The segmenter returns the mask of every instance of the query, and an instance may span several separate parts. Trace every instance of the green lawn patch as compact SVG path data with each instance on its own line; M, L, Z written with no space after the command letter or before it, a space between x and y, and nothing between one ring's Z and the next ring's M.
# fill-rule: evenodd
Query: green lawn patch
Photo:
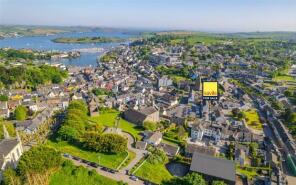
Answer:
M254 109L250 109L246 111L244 111L245 115L246 122L247 126L248 126L252 128L257 130L261 130L263 129L262 124L260 120L258 112Z
M273 78L274 81L293 81L291 82L295 81L296 81L296 80L293 76L287 75L279 75Z
M173 177L166 168L164 164L152 164L146 161L136 172L135 175L139 177L157 184L159 184L164 180L168 180L172 178L174 178Z
M91 117L91 121L101 124L105 125L103 126L111 127L115 126L116 118L119 114L121 112L114 110L108 110L110 111L105 111L101 113L97 116ZM121 118L119 122L119 128L123 129L122 130L131 134L138 140L142 137L138 134L143 131L143 128L140 128L140 127L125 120Z
M241 167L237 167L236 170L237 172L245 176L249 179L251 179L257 176L258 176L258 175L255 170L248 170Z
M116 181L100 175L95 171L93 170L91 171L82 166L78 167L73 165L74 164L68 163L66 165L65 164L56 172L51 176L50 180L49 185L62 185L60 184L67 185L118 185L123 183L121 183Z
M47 145L51 146L64 153L68 153L69 154L89 161L98 163L98 164L109 168L116 169L119 164L126 158L128 152L124 152L119 154L107 154L96 152L88 151L80 148L76 146L72 145L65 141L58 142L48 141L47 140Z

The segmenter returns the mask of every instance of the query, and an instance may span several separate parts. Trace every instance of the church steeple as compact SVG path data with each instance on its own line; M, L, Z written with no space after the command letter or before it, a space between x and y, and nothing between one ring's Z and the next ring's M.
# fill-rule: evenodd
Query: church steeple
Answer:
M3 129L4 139L10 139L10 136L4 124L3 125Z

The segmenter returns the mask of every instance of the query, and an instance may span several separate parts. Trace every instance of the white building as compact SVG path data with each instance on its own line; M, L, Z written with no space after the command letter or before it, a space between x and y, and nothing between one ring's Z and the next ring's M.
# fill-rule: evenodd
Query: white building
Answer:
M16 168L17 166L17 164L20 158L23 153L23 149L21 141L18 135L17 134L17 138L11 138L4 125L3 128L4 134L4 138L1 142L0 140L0 164L1 168L0 177L0 182L2 177L2 176L1 172L7 168L9 167Z
M217 144L221 139L225 137L224 133L223 135L224 129L222 126L215 124L210 124L209 122L205 122L202 124L200 123L192 125L191 132L191 138L195 140L200 141L202 140L204 136L206 136L213 139Z

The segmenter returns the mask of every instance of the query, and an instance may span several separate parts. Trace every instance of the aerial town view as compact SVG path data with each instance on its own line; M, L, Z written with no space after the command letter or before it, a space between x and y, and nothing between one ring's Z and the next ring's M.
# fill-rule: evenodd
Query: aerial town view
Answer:
M296 1L290 0L139 0L28 0L24 1L10 0L0 0L0 185L296 185Z

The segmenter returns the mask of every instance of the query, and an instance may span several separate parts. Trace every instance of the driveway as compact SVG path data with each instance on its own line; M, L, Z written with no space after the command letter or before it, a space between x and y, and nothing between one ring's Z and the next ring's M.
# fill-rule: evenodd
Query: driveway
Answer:
M139 162L144 156L144 155L148 152L144 150L140 150L132 147L132 145L135 141L134 139L129 133L123 132L123 135L128 138L128 150L129 150L135 153L136 155L136 156L127 166L120 170L123 172L126 172L124 171L129 170Z
M75 159L71 159L67 158L72 161L77 166L83 166L89 169L90 170L94 169L98 172L97 173L101 175L117 181L122 181L128 183L130 185L143 185L144 183L145 182L141 180L135 181L131 180L130 178L131 177L125 174L125 173L121 171L114 174L109 172L107 172L103 170L99 167L100 168L94 168L83 163L79 161L73 160Z

